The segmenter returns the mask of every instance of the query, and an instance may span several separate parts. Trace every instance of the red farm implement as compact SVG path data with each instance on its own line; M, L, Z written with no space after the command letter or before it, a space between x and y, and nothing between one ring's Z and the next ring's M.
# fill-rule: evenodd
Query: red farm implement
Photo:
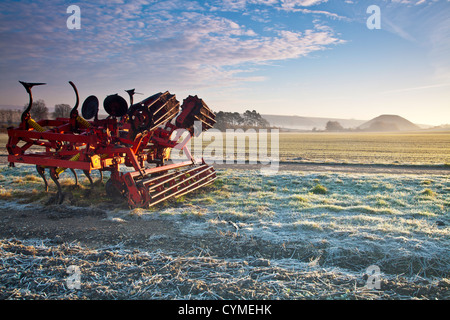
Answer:
M8 128L8 161L12 167L16 162L35 165L38 172L43 179L48 192L48 185L45 174L47 169L58 190L54 200L59 204L65 199L58 178L67 169L71 170L78 184L78 179L75 169L82 170L92 184L91 172L98 169L102 178L104 171L110 171L110 178L106 184L106 193L112 197L120 195L127 198L130 207L146 207L154 205L172 197L178 197L212 183L216 177L214 168L206 164L203 159L194 159L187 146L191 136L207 130L215 124L215 115L202 100L195 96L190 96L184 100L181 106L174 95L167 92L155 94L138 103L133 104L134 90L128 90L130 107L125 99L117 94L106 97L103 104L105 110L109 116L104 119L98 119L99 101L95 96L90 96L83 102L80 115L78 111L79 97L76 86L69 82L76 94L76 102L68 118L35 121L29 116L33 101L31 87L44 84L20 82L25 88L29 96L29 104L23 113L20 125L16 128ZM187 161L169 163L171 149L183 150ZM121 164L133 168L134 171L120 172ZM187 130L189 137L180 142L181 133ZM201 130L194 130L194 126L201 127Z

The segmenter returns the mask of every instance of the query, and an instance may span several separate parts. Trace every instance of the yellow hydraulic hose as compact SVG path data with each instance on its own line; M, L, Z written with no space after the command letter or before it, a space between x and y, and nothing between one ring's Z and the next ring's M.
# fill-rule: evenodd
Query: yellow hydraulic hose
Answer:
M68 160L71 161L78 161L80 157L81 153L79 153L77 154L70 159ZM56 172L58 175L65 171L67 168L58 167L56 170Z
M87 128L91 127L91 124L86 120L82 117L81 116L77 116L76 121L77 119L77 122L81 124L83 127Z
M39 132L43 132L46 130L39 125L39 124L32 119L31 118L27 120L28 125L35 129L35 130Z

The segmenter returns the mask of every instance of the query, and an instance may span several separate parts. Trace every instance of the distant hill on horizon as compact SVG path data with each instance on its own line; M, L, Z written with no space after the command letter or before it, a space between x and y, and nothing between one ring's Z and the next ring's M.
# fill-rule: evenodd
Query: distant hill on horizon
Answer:
M336 121L340 123L343 128L362 131L384 132L389 131L411 131L423 129L430 129L435 126L422 124L415 124L404 118L398 115L381 115L370 120L348 119L314 117L276 115L266 115L262 114L262 117L268 121L271 126L279 127L280 129L289 130L310 131L314 129L319 130L325 130L328 121Z
M392 115L384 114L362 124L357 128L363 131L375 132L398 131L410 131L419 130L422 128L417 125L402 117L397 115Z

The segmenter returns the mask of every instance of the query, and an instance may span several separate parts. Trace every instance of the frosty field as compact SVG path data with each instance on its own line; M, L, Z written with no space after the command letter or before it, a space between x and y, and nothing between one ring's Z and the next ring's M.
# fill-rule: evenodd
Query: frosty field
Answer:
M436 176L432 177L346 174L287 173L283 172L271 177L258 176L258 172L247 172L230 171L221 173L220 187L226 192L217 191L186 202L195 208L185 208L186 213L195 211L209 224L206 229L223 226L231 221L237 233L300 249L290 257L306 262L313 261L322 266L337 267L360 272L366 266L376 264L387 273L411 276L442 276L448 272L449 219L448 212L450 205L450 181L448 176ZM164 209L161 214L172 214L173 209ZM198 229L205 229L205 224L199 224ZM189 230L196 230L190 224ZM309 252L308 247L314 248Z
M311 133L281 133L280 138L280 156L282 160L349 163L386 164L422 164L429 165L450 164L450 133L446 131L423 131L421 132L403 132L381 133L358 132L354 133L321 133L317 134Z
M332 133L328 132L312 133L308 132L300 133L279 132L279 160L284 161L300 163L380 164L397 165L450 165L450 131L418 131L416 132L394 132L382 133L360 132L348 132ZM213 143L217 143L213 133L209 131L203 134L203 146ZM243 149L236 143L235 151L244 153L248 155L250 142L248 141ZM234 134L244 136L248 139L250 130ZM222 134L223 139L220 143L225 149L226 143L226 134ZM268 144L270 152L271 141L270 130L268 130ZM257 144L252 144L250 148L256 153ZM255 130L256 135L260 132Z
M326 299L347 298L390 299L449 299L450 227L450 180L448 175L386 174L281 171L271 176L260 175L259 170L220 169L214 185L198 192L150 209L128 209L126 204L105 200L104 184L97 184L93 190L89 190L87 181L81 179L82 186L77 189L72 188L73 180L69 172L61 176L67 198L62 206L45 206L48 195L42 192L42 184L33 167L20 165L16 168L1 167L0 172L0 203L3 213L2 245L3 269L0 273L0 285L5 297L18 298L36 297L71 298L200 298L218 299L223 298ZM65 268L75 262L84 266L83 272L97 275L85 280L85 290L72 291L65 288ZM381 273L381 289L366 289L367 267L377 265ZM146 256L146 265L161 277L145 277L129 255ZM50 255L69 248L74 255L66 253L56 272L46 265ZM125 235L125 229L135 224L150 226L155 223L164 226L164 231L156 233L151 229ZM27 270L28 280L6 280L14 268ZM52 273L50 288L47 292L35 284L45 280L42 269ZM13 224L14 214L39 221L32 225ZM177 266L178 278L166 272L168 265ZM99 225L90 225L92 220L109 226L103 234ZM120 274L123 269L136 271L125 278ZM108 257L101 261L91 259L91 255ZM25 283L35 290L19 291ZM70 225L75 220L86 225L79 227ZM34 247L35 256L23 253ZM191 290L175 289L188 285ZM53 228L45 221L56 223Z

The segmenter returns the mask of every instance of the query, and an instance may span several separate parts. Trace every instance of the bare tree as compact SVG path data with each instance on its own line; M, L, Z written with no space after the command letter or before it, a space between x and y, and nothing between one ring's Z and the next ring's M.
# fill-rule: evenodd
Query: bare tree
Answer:
M33 102L30 112L31 117L36 121L48 118L48 109L45 104L44 100L40 99ZM25 110L28 105L29 104L25 105L24 110Z
M7 121L7 110L0 110L0 123L6 123Z
M337 121L328 121L326 125L326 131L335 131L333 132L339 131L343 131L344 129L341 124Z
M55 110L53 114L54 118L66 118L70 117L71 106L67 104L58 104L56 105L55 106Z
M7 110L7 124L9 125L13 125L11 124L20 122L21 118L20 120L21 113L20 110Z

